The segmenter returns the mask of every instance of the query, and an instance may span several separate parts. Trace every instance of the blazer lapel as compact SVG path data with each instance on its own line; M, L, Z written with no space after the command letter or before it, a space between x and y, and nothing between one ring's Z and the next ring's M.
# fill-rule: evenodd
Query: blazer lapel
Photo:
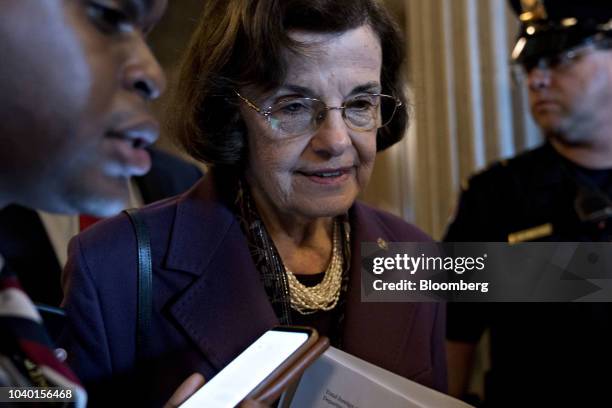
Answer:
M212 187L210 177L192 189L178 205L166 265L167 269L177 269L196 275L195 279L185 292L171 304L170 312L178 324L218 371L222 368L269 328L279 324L270 304L248 249L247 243L236 218L217 196Z
M361 301L361 243L368 242L376 242L380 238L386 241L393 241L398 240L386 226L382 224L372 210L357 202L350 213L350 223L352 227L351 240L351 248L352 254L347 302L343 340L343 348L349 353L359 357L379 366L395 371L399 370L400 359L395 358L403 353L415 319L417 305L413 303L366 303Z

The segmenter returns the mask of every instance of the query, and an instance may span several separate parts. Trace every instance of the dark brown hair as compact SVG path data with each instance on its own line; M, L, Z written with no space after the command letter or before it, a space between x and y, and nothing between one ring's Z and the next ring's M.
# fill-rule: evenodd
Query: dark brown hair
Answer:
M404 88L405 84L401 70L404 57L404 45L399 30L385 9L375 0L207 0L201 17L182 61L177 87L170 109L170 128L180 145L194 158L213 165L242 166L246 160L246 129L238 110L238 102L233 90L249 85L266 92L280 86L285 78L286 64L282 56L286 48L300 53L300 45L292 41L288 34L289 29L325 33L339 33L368 24L379 37L382 48L382 93L394 95L403 102L389 125L378 130L376 147L379 151L391 146L403 137L408 120Z

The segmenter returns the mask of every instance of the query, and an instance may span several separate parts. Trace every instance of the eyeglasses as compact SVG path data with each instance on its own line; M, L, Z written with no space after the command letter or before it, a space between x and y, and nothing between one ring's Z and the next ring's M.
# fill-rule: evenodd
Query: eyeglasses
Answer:
M512 69L515 80L518 82L524 81L529 74L536 68L542 70L546 69L558 72L562 72L569 69L575 63L587 55L599 49L608 49L612 47L612 43L609 39L597 37L589 39L580 45L552 55L536 56L525 58L520 58L512 62Z
M315 132L325 120L328 111L335 110L340 110L344 121L350 129L361 132L365 132L384 127L389 124L398 108L403 105L399 99L389 95L366 93L357 95L344 101L342 105L337 107L329 107L322 101L314 98L300 97L289 97L280 101L265 109L259 107L246 97L235 91L236 95L251 108L266 118L272 129L277 130L277 136L281 138L293 137Z
M570 67L575 62L579 60L588 54L595 50L595 48L591 46L583 46L560 52L560 53L548 56L542 56L527 58L519 63L526 73L530 73L534 68L543 69L563 70Z

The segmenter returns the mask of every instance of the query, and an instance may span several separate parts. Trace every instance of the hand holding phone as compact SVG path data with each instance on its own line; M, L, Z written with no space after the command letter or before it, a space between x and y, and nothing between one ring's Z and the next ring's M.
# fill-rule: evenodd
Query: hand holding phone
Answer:
M176 408L189 398L199 389L205 384L205 378L199 373L194 373L185 380L177 389L165 405L164 408ZM240 404L240 408L269 408L269 405L258 402L251 399L247 399Z
M205 381L204 377L199 373L194 373L185 380L176 390L170 398L166 403L163 408L176 408L194 394L199 389L204 385Z
M209 407L234 407L247 398L259 402L270 403L280 396L283 390L301 375L304 370L321 354L329 347L329 341L325 338L319 339L316 330L304 327L286 326L281 326L266 332L182 405L181 408Z

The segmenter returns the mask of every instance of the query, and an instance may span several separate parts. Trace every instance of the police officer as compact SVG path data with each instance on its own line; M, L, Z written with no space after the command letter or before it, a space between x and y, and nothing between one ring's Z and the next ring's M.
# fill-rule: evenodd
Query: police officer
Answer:
M525 76L532 116L547 139L542 146L505 161L494 164L485 171L472 177L461 195L457 214L446 234L445 241L499 241L512 243L530 241L611 241L612 232L612 3L604 0L539 0L511 0L512 5L521 22L521 30L511 57ZM612 406L612 303L487 304L449 304L448 317L449 387L453 395L462 396L466 388L475 347L485 329L491 329L491 368L485 380L485 406Z

